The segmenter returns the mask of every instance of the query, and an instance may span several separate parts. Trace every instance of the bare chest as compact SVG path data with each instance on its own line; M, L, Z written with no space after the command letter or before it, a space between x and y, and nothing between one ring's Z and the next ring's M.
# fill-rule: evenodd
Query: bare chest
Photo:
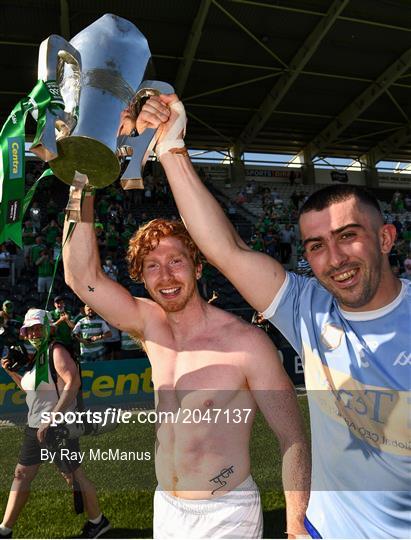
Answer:
M247 390L246 378L239 366L239 353L221 343L214 345L208 342L198 343L182 351L177 348L171 339L169 342L158 343L147 341L146 348L152 367L152 380L160 402L168 407L181 406L201 408L224 407L242 390Z

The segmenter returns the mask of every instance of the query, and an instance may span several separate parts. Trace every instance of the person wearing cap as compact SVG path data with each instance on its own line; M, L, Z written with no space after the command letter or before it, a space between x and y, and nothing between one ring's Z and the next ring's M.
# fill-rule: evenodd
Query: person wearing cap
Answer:
M13 335L17 340L19 336L20 329L23 323L23 319L19 315L15 314L14 310L14 306L13 302L9 300L5 300L2 305L2 311L0 311L0 316L3 322L2 326L8 330L9 334Z
M5 320L9 321L13 320L20 324L20 326L21 326L23 322L23 318L15 313L14 308L14 303L10 300L5 300L2 305L2 315L4 316Z
M71 351L73 347L72 336L72 331L74 328L75 324L72 320L70 312L65 309L65 304L64 297L58 294L54 299L54 305L55 309L50 312L51 317L55 328L55 333L54 335L55 339L65 345Z
M22 334L39 353L31 361L24 376L10 370L10 363L6 357L1 360L2 367L19 387L26 392L26 401L29 411L22 445L3 519L0 525L0 538L11 538L13 528L29 497L31 483L36 476L43 459L41 449L45 447L45 440L49 424L44 422L43 413L52 413L74 411L81 382L78 367L66 348L60 343L54 341L47 333L47 325L48 313L41 309L32 308L27 311L21 331ZM88 518L82 533L84 538L95 538L107 531L110 527L110 523L100 510L95 487L85 474L80 464L80 459L65 458L59 448L53 461L70 486L76 483L81 492L84 505ZM45 363L46 369L45 377L36 386L37 371L43 368L38 360L44 340L48 340L48 362ZM64 447L68 449L71 455L79 456L80 449L78 439L67 441ZM50 365L54 365L55 376L54 381Z
M2 308L5 313L9 315L11 315L13 311L14 307L14 306L13 302L9 300L5 300L2 305Z
M20 340L20 329L23 323L23 318L14 313L14 306L13 302L9 300L5 300L2 305L2 309L0 312L0 354L3 354L3 350L5 346L9 346L18 343Z

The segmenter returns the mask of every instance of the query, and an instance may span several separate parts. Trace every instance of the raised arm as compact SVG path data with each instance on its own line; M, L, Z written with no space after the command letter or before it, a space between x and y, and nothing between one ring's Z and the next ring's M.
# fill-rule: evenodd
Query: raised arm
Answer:
M274 259L264 254L253 251L239 237L218 203L205 187L198 176L184 148L166 150L174 141L169 141L178 122L184 110L176 95L163 96L150 98L144 106L139 116L137 126L139 133L147 127L156 127L163 123L161 134L156 150L169 182L180 213L193 239L208 260L228 278L250 304L260 311L265 311L285 279L285 272L282 266ZM182 141L180 138L177 142L181 145Z
M53 326L57 327L64 322L68 325L72 331L75 325L73 321L71 320L69 315L67 312L63 312L59 318L55 322L54 320Z
M134 334L144 335L145 322L147 318L147 312L150 308L150 303L144 299L136 299L121 285L107 277L102 270L94 229L93 217L94 211L94 197L89 195L84 198L82 213L82 221L76 224L68 240L64 243L63 252L63 259L66 282L79 297L106 321L118 328ZM65 239L69 229L68 222L65 221L64 237Z

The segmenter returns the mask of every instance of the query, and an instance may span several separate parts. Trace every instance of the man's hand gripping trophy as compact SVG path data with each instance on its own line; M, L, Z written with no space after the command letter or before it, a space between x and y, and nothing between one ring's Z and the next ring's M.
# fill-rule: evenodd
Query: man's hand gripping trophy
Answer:
M156 134L155 151L159 160L164 153L168 152L185 155L187 152L184 142L184 138L186 129L186 115L184 107L176 94L162 94L162 95L150 97L143 106L141 111L136 120L136 129L139 134L143 133L145 129L150 128L157 129Z

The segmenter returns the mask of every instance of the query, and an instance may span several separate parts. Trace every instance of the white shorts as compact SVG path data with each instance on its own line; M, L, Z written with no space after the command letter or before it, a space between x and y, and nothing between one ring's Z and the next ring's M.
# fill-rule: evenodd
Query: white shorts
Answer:
M207 500L192 500L175 497L158 487L154 496L154 508L153 535L154 539L169 539L173 538L184 539L202 539L225 538L249 539L262 538L263 530L263 518L259 491L253 479L250 475L244 482L228 493L218 498Z

